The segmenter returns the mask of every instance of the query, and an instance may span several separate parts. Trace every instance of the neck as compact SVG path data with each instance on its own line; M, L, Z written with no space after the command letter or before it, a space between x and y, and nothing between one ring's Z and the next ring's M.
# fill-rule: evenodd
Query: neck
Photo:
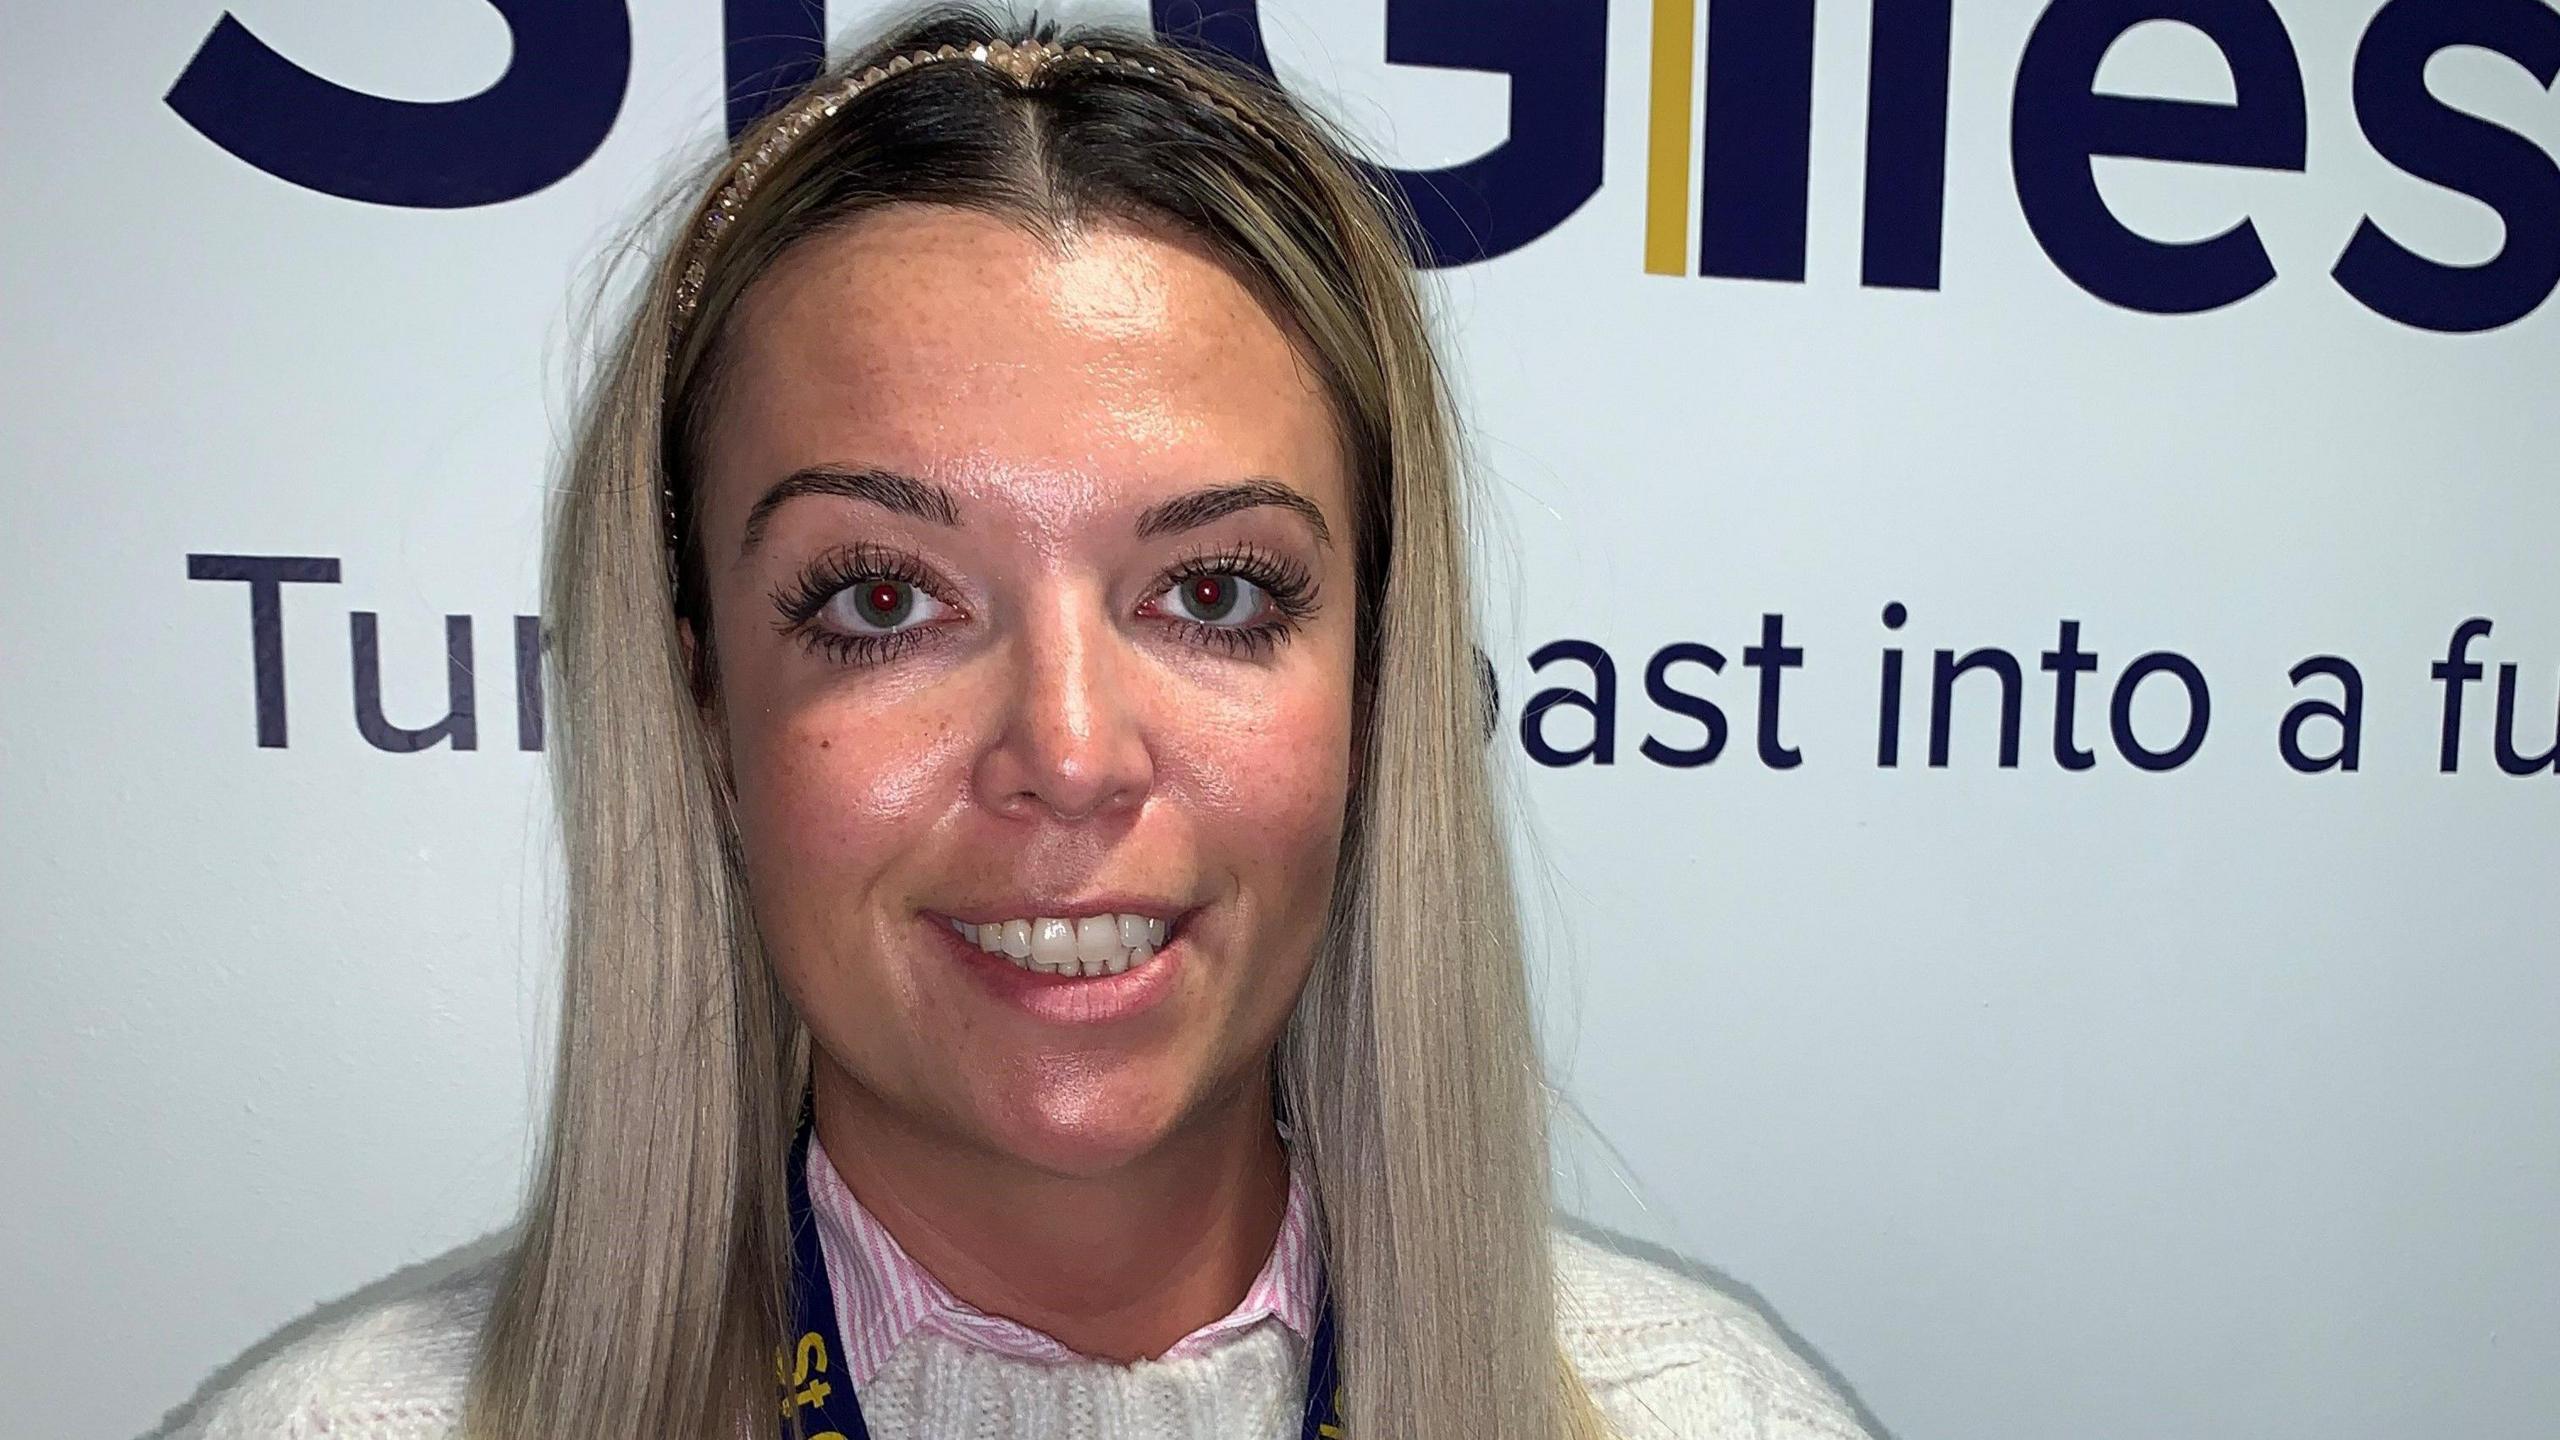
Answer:
M1123 1363L1160 1356L1182 1337L1234 1311L1270 1254L1287 1204L1288 1160L1277 1138L1268 1083L1259 1072L1249 1091L1142 1156L1101 1175L1065 1177L913 1127L821 1058L814 1079L815 1125L829 1157L849 1189L907 1253L964 1303L1046 1333L1080 1354Z

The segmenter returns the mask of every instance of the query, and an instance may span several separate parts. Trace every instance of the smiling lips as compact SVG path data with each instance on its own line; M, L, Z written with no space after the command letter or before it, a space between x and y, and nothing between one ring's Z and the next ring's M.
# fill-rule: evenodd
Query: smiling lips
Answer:
M987 922L975 925L955 919L950 922L956 933L988 954L1003 956L1022 969L1053 974L1092 977L1120 974L1148 963L1163 944L1170 929L1166 921L1135 913L1106 913L1070 919L1050 917Z

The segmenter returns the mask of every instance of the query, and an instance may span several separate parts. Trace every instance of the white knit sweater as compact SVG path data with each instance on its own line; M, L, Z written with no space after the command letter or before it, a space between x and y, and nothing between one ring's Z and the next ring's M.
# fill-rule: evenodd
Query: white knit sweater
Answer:
M1559 1232L1555 1246L1561 1344L1623 1440L1870 1440L1847 1406L1756 1312L1730 1297L1661 1266ZM864 1419L878 1440L981 1440L1025 1435L1057 1440L1239 1440L1296 1435L1305 1376L1304 1342L1277 1322L1266 1322L1205 1355L1172 1361L1052 1365L999 1357L928 1333L912 1336L860 1392ZM226 1387L208 1393L169 1435L173 1440L453 1440L466 1380L496 1273L486 1263L303 1336Z

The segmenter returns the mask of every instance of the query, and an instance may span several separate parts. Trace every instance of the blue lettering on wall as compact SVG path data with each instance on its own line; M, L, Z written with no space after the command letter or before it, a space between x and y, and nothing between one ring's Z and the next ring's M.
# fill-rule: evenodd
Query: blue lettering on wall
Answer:
M220 19L165 96L168 106L206 137L242 161L296 185L353 200L415 208L459 208L497 203L534 193L570 174L598 148L617 117L627 85L632 37L623 0L488 0L509 24L515 48L505 73L479 94L441 103L391 99L344 87L311 73L280 54L228 13Z
M2489 635L2495 626L2489 618L2475 615L2460 622L2449 639L2445 658L2431 665L2429 675L2443 687L2439 770L2450 774L2460 769L2464 687L2484 677L2484 667L2469 656L2470 644ZM2555 710L2552 745L2540 753L2523 751L2524 729L2518 714L2523 687L2520 666L2503 662L2498 668L2494 736L2496 762L2503 773L2512 776L2547 774L2560 777L2560 710Z
M1432 264L1456 264L1508 254L1551 232L1597 192L1602 176L1607 20L1606 0L1389 0L1384 55L1390 63L1487 71L1509 78L1508 136L1484 155L1453 166L1421 171L1382 168L1414 209L1430 253L1417 258ZM1201 40L1267 72L1272 68L1261 34L1257 0L1150 0L1158 32Z
M288 743L282 619L282 584L338 584L341 566L335 557L269 556L191 552L187 557L187 578L194 581L234 581L249 584L252 673L256 743L263 748L284 748Z
M2127 308L2161 314L2193 313L2233 303L2272 282L2276 273L2253 223L2245 218L2219 235L2193 242L2161 242L2134 233L2111 214L2095 183L2091 160L2102 155L2293 171L2304 169L2307 125L2302 76L2284 27L2265 0L2057 0L2036 25L2021 60L2014 90L2011 143L2018 202L2036 238L2057 267L2092 295ZM2115 39L2136 25L2155 20L2177 21L2199 30L2221 50L2232 71L2236 102L2225 104L2100 94L2091 89L2101 61Z
M816 77L824 67L827 17L824 0L723 0L724 45L723 49L727 131L734 140L760 116Z
M2360 669L2340 655L2309 656L2288 671L2288 678L2297 689L2308 679L2323 678L2337 682L2340 697L2334 701L2317 695L2301 700L2287 710L2279 726L2278 750L2287 766L2297 773L2315 774L2333 770L2353 773L2360 767L2364 682ZM2315 755L2302 739L2306 728L2315 719L2336 726L2335 748Z
M2174 769L2188 762L2200 749L2211 724L2210 686L2195 662L2176 652L2151 652L2136 658L2128 667L2114 689L2110 705L2110 732L2118 752L2138 768L2155 772ZM2131 716L2135 695L2144 680L2153 674L2166 674L2182 684L2187 702L2187 720L2176 741L2164 751L2143 746L2133 730Z
M2017 61L2008 135L2018 205L2038 243L2065 277L2101 300L2149 314L2188 314L2236 303L2272 283L2277 269L2248 216L2208 239L2172 243L2137 234L2108 210L2091 171L2099 155L2293 172L2306 168L2308 120L2301 63L2270 0L2051 0ZM488 0L509 26L514 49L504 74L478 94L444 102L399 101L346 87L302 69L228 14L216 22L165 96L177 115L236 158L296 185L358 201L419 208L482 206L527 196L567 176L596 151L616 120L629 83L633 36L624 0ZM2505 231L2499 253L2479 264L2450 264L2415 251L2369 217L2360 222L2333 266L2335 282L2361 305L2400 324L2453 334L2489 330L2532 314L2560 284L2560 163L2532 138L2452 107L2427 90L2426 65L2448 47L2475 46L2515 63L2547 89L2560 79L2560 12L2550 0L2391 0L2378 6L2354 54L2354 120L2376 153L2403 172L2488 205ZM1506 136L1478 158L1432 170L1376 169L1416 211L1424 264L1452 264L1509 254L1553 231L1595 195L1602 179L1608 41L1606 0L1386 0L1384 58L1395 64L1484 71L1509 82ZM1703 275L1798 282L1805 278L1815 0L1709 0L1698 254ZM1952 0L1871 0L1861 283L1933 291L1942 275ZM823 66L829 10L823 0L720 0L725 124L735 136ZM2213 43L2232 72L2231 104L2095 93L2097 69L2116 38L2148 20L2185 25ZM1156 29L1270 71L1257 0L1149 0Z
M385 715L380 615L356 610L349 617L352 700L357 732L378 751L413 754L442 744L461 752L478 747L478 699L472 619L464 614L444 616L446 709L427 726L398 725ZM241 582L249 586L251 683L257 744L264 749L288 747L282 587L287 584L339 584L342 565L337 557L256 555L200 552L186 555L189 580ZM545 643L538 616L513 616L518 749L530 752L544 748L543 663Z
M1729 727L1722 709L1706 697L1676 688L1671 682L1670 666L1692 662L1720 674L1726 663L1724 655L1710 646L1693 642L1675 642L1659 649L1648 663L1645 678L1647 695L1659 709L1696 720L1705 729L1702 741L1693 747L1676 747L1648 734L1639 747L1645 757L1668 768L1692 768L1713 763L1726 747Z
M1528 658L1533 674L1568 660L1586 666L1592 679L1588 691L1568 684L1543 687L1530 697L1517 721L1523 751L1536 763L1551 768L1615 764L1618 705L1616 660L1601 643L1577 638L1560 638L1538 647ZM1705 731L1699 743L1680 747L1648 733L1638 747L1647 760L1667 768L1686 769L1712 765L1726 749L1730 727L1725 710L1702 693L1673 685L1672 666L1695 663L1715 676L1725 670L1726 657L1711 645L1677 640L1655 651L1645 669L1646 697L1663 712L1698 723ZM1804 667L1805 650L1786 643L1784 615L1763 614L1760 641L1741 651L1742 668L1758 671L1755 754L1765 769L1790 770L1804 763L1801 751L1781 739L1783 687L1786 672ZM1565 710L1579 711L1588 718L1589 736L1582 744L1558 743L1548 730Z
M1814 0L1710 0L1701 169L1700 268L1708 276L1796 281L1804 279L1814 47Z
M1944 205L1952 0L1875 0L1871 38L1863 236L1862 281L1866 286L1934 290L1939 287Z
M1616 712L1616 663L1604 647L1594 642L1570 638L1552 641L1536 649L1528 659L1534 673L1561 661L1580 662L1592 671L1592 688L1588 693L1569 686L1552 686L1538 690L1526 703L1519 721L1519 734L1524 750L1539 764L1556 769L1588 762L1606 766L1614 763ZM1545 732L1550 714L1565 707L1582 710L1589 717L1590 733L1587 743L1570 747L1556 744Z
M2547 90L2560 75L2560 14L2538 0L2394 0L2377 15L2357 51L2352 92L2359 122L2379 154L2411 175L2471 196L2498 212L2506 239L2499 254L2477 266L2448 265L2424 258L2395 241L2369 218L2362 220L2332 273L2340 285L2372 310L2404 324L2442 332L2477 332L2510 323L2536 309L2560 282L2560 167L2531 140L2444 105L2427 92L2423 71L2433 55L2452 45L2485 47L2523 67Z
M445 742L458 751L476 750L478 731L471 620L468 616L446 615L448 705L445 713L427 726L417 727L398 725L387 718L383 706L379 618L375 612L357 611L349 615L354 687L354 713L360 735L375 748L394 753L412 753Z

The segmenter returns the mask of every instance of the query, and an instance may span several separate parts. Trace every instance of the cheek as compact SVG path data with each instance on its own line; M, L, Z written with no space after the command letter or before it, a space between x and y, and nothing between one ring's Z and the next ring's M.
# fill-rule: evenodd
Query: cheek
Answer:
M1321 921L1321 904L1307 905L1305 891L1320 896L1330 887L1348 793L1350 707L1347 692L1334 685L1276 686L1256 704L1240 706L1193 724L1170 726L1163 756L1196 804L1203 848L1222 854L1257 886L1276 892L1260 897L1273 906L1272 922L1285 924L1293 918Z
M828 911L860 901L949 806L960 789L966 742L950 715L913 699L889 704L843 690L813 692L731 710L729 726L742 844L762 913L777 908Z

